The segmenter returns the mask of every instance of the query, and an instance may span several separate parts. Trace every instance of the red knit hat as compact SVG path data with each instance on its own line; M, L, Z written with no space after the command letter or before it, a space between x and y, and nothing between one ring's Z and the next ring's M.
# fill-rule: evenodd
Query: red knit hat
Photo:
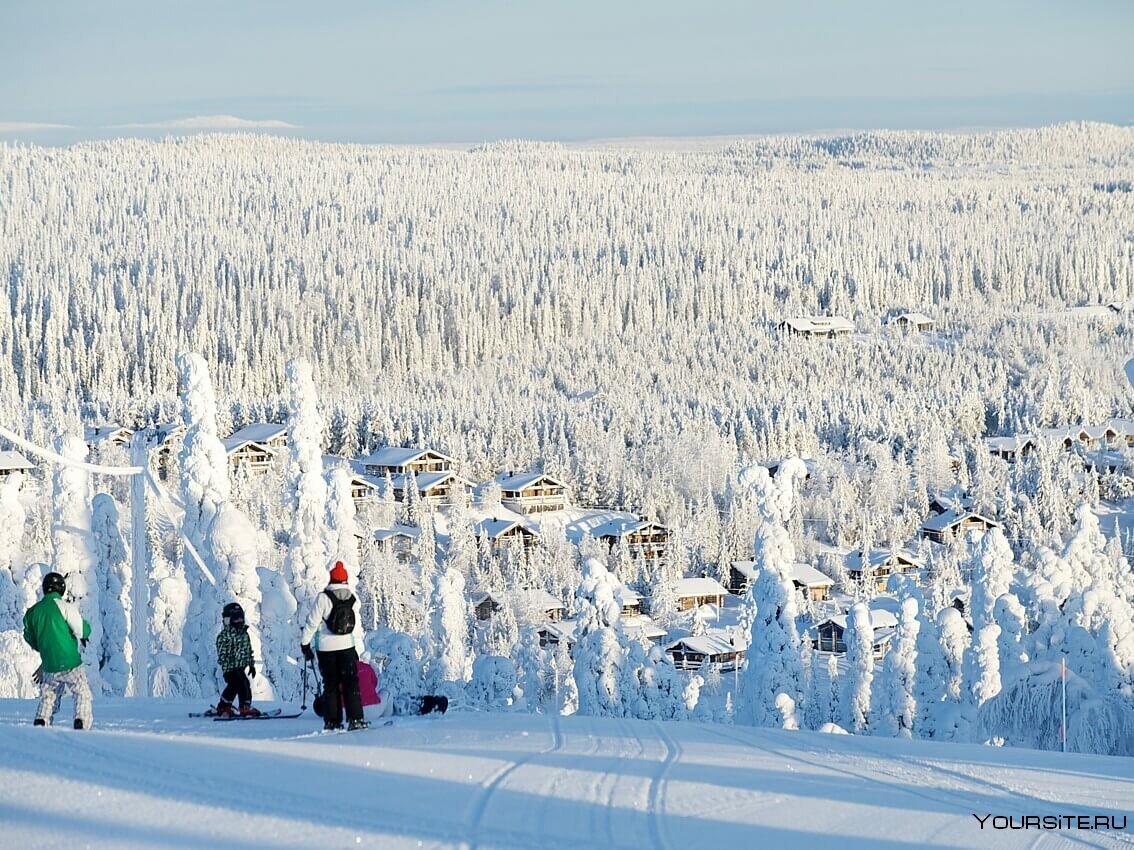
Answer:
M348 582L348 576L346 568L342 561L337 561L330 572L330 578L332 582L342 584Z

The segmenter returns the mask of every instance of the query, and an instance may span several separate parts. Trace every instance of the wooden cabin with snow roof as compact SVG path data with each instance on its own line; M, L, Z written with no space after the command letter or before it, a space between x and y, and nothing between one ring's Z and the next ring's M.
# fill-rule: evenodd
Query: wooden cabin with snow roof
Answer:
M827 618L816 625L812 631L811 641L816 651L838 654L845 654L847 649L844 639L848 615L844 613ZM872 642L873 654L876 659L881 659L893 637L897 624L897 618L893 613L880 609L870 609L871 626L873 631Z
M233 438L231 437L221 441L233 470L245 469L254 473L265 473L270 470L277 456L277 451L263 444L249 440Z
M532 547L538 542L538 535L535 531L518 520L487 518L474 523L474 533L478 541L482 536L486 538L494 551L509 549L516 551L522 551Z
M524 590L475 592L469 596L478 620L488 620L505 605L509 607L517 614L517 619L526 622L552 623L561 621L567 607L544 589Z
M378 550L392 554L398 563L407 564L413 559L414 550L419 538L420 532L416 527L399 525L389 528L378 528L373 531L372 537Z
M186 426L180 422L173 422L169 423L160 423L154 427L154 442L151 450L155 455L157 472L159 480L167 480L175 467L174 454L186 432Z
M930 541L943 544L965 536L971 531L986 532L991 528L1001 526L996 521L971 510L952 510L932 516L923 523L921 528L923 536Z
M794 335L815 338L832 338L848 335L854 331L854 326L852 322L841 316L803 316L782 320L778 326L779 330Z
M436 450L411 447L384 447L359 461L366 474L381 478L387 475L394 476L420 475L424 473L439 473L452 470L454 466L454 459Z
M729 594L727 589L716 580L709 577L680 578L675 584L674 588L679 610L688 610L708 604L715 605L719 607L723 606L725 597Z
M36 467L21 453L15 450L0 451L0 483L6 482L13 473L18 473L25 478L29 472ZM23 485L17 484L17 488Z
M676 669L684 671L701 671L709 665L719 665L720 672L731 672L739 668L745 657L747 646L746 638L739 631L722 630L710 630L699 636L686 636L670 644L665 651L671 658Z
M467 497L471 493L474 483L451 470L443 470L391 476L395 501L402 503L406 501L409 488L416 485L422 504L434 508L451 503L454 493L463 488Z
M794 587L806 599L817 602L828 600L835 582L809 564L798 562L792 565L791 579ZM737 595L745 594L755 579L754 561L733 561L730 565L730 592Z
M670 538L670 530L662 524L644 519L624 518L615 518L591 530L590 535L612 547L625 543L631 558L636 560L640 557L649 562L664 557Z
M261 445L277 453L286 448L288 443L288 433L286 424L256 422L248 424L230 435L229 439L238 442L242 441Z
M89 449L92 450L108 445L120 447L128 447L135 432L129 428L112 424L107 424L84 428L84 439Z
M566 484L544 473L523 473L500 476L496 480L501 490L501 506L522 514L532 514L565 509L568 503Z
M915 554L904 549L889 550L877 549L869 552L864 559L862 552L857 550L848 553L844 559L844 565L848 580L859 583L869 580L873 582L876 592L885 592L890 574L897 573L907 575L919 576L924 568L924 562Z
M916 312L906 312L892 316L886 320L887 326L891 326L907 332L929 332L934 330L935 326L934 320L922 313Z

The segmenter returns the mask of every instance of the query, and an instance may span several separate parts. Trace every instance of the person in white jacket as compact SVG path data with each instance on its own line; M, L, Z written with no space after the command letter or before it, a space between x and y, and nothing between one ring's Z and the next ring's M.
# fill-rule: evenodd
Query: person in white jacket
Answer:
M338 560L330 572L330 582L325 590L317 597L301 638L303 656L310 662L317 655L323 682L323 712L325 729L342 729L343 702L350 730L365 728L368 724L364 717L357 668L357 663L363 648L359 602L347 584L348 575L343 563Z

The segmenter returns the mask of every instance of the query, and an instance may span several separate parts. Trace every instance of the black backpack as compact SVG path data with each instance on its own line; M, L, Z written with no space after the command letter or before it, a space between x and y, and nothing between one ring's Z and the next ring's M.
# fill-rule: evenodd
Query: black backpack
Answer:
M332 609L324 622L329 632L335 635L348 635L353 633L356 623L354 611L355 596L351 595L345 600L339 598L329 590L323 592L332 600Z

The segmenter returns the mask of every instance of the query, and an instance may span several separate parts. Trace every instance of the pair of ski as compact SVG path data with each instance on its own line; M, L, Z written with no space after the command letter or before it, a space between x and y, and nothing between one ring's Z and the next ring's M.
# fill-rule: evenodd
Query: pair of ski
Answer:
M448 708L448 698L442 695L428 695L424 697L399 699L401 714L414 715L444 714ZM302 716L305 706L298 712L284 714L282 709L267 710L255 715L241 715L237 713L221 716L211 709L203 712L191 712L188 716L192 718L210 718L216 721L260 720L273 719L293 719ZM380 725L389 726L393 721L389 720Z
M192 718L210 718L216 721L230 721L276 719L292 719L300 717L303 713L302 711L294 713L284 714L282 709L272 709L256 715L241 715L236 713L229 715L219 715L213 710L201 712L190 712L188 716Z

